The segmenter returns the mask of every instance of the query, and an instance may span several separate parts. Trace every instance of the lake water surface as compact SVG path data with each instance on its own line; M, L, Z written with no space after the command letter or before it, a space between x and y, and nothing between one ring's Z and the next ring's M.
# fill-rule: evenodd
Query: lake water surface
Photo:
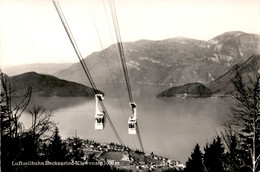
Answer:
M138 85L133 86L135 100L137 105L138 123L144 147L146 153L154 152L156 154L185 163L197 143L203 148L207 142L211 141L221 127L221 123L226 120L231 100L225 99L215 99L211 98L197 99L161 98L155 96L166 87L159 86ZM108 123L106 123L106 127L104 131L94 131L94 124L95 103L94 98L85 98L81 97L73 98L67 98L52 97L48 98L33 98L31 104L41 105L47 110L52 110L54 115L53 119L58 125L62 138L73 137L77 129L77 135L82 138L95 140L99 142L118 142L112 131ZM136 135L129 135L127 131L127 122L128 118L131 114L131 110L128 104L127 93L124 86L119 84L116 88L118 93L116 93L113 85L105 85L102 89L105 93L105 98L104 103L117 131L125 144L131 148L141 150ZM27 127L31 124L31 119L29 115L24 115L22 119Z

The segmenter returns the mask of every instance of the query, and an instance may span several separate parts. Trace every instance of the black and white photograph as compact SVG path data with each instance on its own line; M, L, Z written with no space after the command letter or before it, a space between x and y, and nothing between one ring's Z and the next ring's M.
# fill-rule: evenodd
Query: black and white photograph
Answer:
M0 67L1 117L0 172L79 172L83 171L150 172L260 172L260 0L255 0L0 0Z

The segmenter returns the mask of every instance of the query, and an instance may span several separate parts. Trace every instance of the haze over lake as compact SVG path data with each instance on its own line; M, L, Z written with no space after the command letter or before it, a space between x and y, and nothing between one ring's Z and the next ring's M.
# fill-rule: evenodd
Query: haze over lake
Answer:
M231 99L216 99L212 98L198 99L161 98L157 98L156 94L168 87L164 86L140 85L133 85L134 95L137 106L137 117L144 148L146 153L154 152L156 154L185 163L187 160L196 143L198 143L203 147L215 136L221 127L221 123L226 120L229 112L229 107L231 103ZM118 142L107 121L105 131L94 131L95 102L94 98L86 98L82 97L72 98L47 97L45 98L33 97L30 107L34 104L42 106L47 110L52 110L54 115L53 119L57 123L62 137L65 138L74 136L76 130L79 137L86 139L91 139L100 142ZM141 150L137 137L129 135L127 131L127 122L128 118L131 114L131 110L128 105L127 94L124 85L116 84L117 95L113 84L100 84L99 88L105 92L105 98L104 103L117 131L125 144L131 148ZM31 125L31 115L25 114L22 119L27 127Z

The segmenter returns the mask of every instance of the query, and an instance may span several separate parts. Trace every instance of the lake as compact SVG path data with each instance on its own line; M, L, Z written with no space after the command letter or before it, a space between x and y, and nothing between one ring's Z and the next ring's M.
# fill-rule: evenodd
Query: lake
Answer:
M185 163L193 150L196 144L199 143L202 151L206 143L211 141L217 134L223 121L227 120L227 116L231 102L229 99L216 99L212 98L194 99L166 98L157 98L156 95L167 87L165 86L142 85L136 84L132 86L134 92L134 96L137 107L137 111L138 123L144 148L146 153L154 152L156 154ZM58 123L61 136L64 138L75 136L75 130L77 134L81 138L94 140L100 142L118 142L108 122L104 131L94 131L95 102L94 98L86 98L82 97L70 98L51 97L47 98L33 97L31 105L35 104L43 107L47 110L51 110L54 115L53 120ZM133 149L141 149L136 135L128 135L127 126L128 117L131 115L131 110L128 104L128 99L126 89L124 85L118 84L100 84L99 88L105 92L105 98L104 103L111 119L113 123L124 143L126 145ZM22 119L27 127L31 125L31 118L27 113Z

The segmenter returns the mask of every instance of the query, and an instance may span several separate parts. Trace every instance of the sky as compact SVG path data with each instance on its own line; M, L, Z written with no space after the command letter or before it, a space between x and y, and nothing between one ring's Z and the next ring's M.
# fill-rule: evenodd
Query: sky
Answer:
M218 35L228 31L243 31L249 33L260 34L260 4L259 0L114 0L121 36L122 42L136 41L141 39L156 40L161 40L180 36L202 40L208 40ZM0 65L5 66L36 63L70 63L79 62L51 0L0 0ZM115 42L116 38L114 33L108 0L58 0L83 57L85 57L95 51L99 51ZM97 34L98 33L102 44L101 45Z

